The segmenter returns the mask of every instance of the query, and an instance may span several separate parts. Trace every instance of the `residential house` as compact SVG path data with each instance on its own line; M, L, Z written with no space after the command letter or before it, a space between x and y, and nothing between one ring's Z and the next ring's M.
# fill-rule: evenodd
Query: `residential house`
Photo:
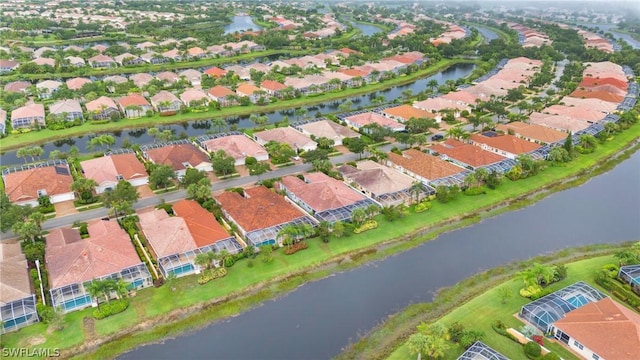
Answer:
M106 68L118 66L115 60L109 56L101 54L95 56L88 59L88 61L91 67L96 68Z
M418 119L424 118L429 119L435 120L435 115L431 112L419 109L409 105L404 104L399 106L386 108L387 109L379 110L381 114L387 117L400 122L405 122L413 118Z
M83 51L84 49L85 48L75 45L70 45L63 48L63 52L68 53L68 52L75 53L79 53Z
M215 152L222 149L227 155L234 157L236 166L244 165L247 157L253 157L259 161L265 161L269 160L269 154L264 148L244 135L231 134L226 136L217 137L212 139L202 141L201 145L208 153Z
M263 186L258 186L249 189L245 189L243 195L236 192L226 191L219 195L215 196L215 200L220 204L224 216L227 220L236 224L240 233L246 240L247 245L257 247L270 244L274 244L280 241L277 235L280 230L288 225L305 223L313 226L316 222L310 217L290 203L286 201L284 197Z
M164 81L169 84L173 84L179 80L179 76L175 73L169 71L165 71L160 73L156 75L156 78L161 81Z
M355 190L344 183L320 172L304 174L304 181L296 176L284 176L278 185L278 189L284 191L289 198L320 221L327 221L331 222L342 221L349 221L351 218L351 212L357 208L364 208L375 203L361 193Z
M174 49L167 51L162 53L162 56L165 58L178 62L183 60L183 57L180 50Z
M506 160L506 158L493 152L491 152L480 147L468 143L464 143L453 139L447 139L446 141L432 145L427 149L434 155L438 155L444 160L448 160L464 167L475 169L497 163Z
M134 153L130 152L131 153L113 154L80 162L83 175L88 179L95 180L98 185L95 188L98 194L114 189L119 181L126 181L135 187L148 184L149 180L149 176L144 166L138 159Z
M275 141L281 143L285 143L291 146L291 148L297 152L304 151L311 151L317 149L317 143L308 136L290 127L285 127L281 128L276 128L255 133L254 134L254 138L260 145L264 145L270 141Z
M270 80L263 80L260 85L260 89L264 91L270 96L274 96L279 98L283 97L281 95L282 90L286 89L288 87L287 86L283 84L276 81Z
M68 63L70 66L77 67L82 67L86 65L86 63L84 59L80 57L74 56L68 56L64 58Z
M122 66L129 65L133 65L140 64L144 62L145 61L138 56L130 53L125 53L114 57L114 61L118 64Z
M92 82L90 79L77 77L76 78L68 79L66 82L67 88L70 90L76 91L81 89L84 85Z
M146 62L152 64L159 64L168 62L168 59L163 56L162 55L155 52L147 52L147 53L140 55L140 60L141 59Z
M14 81L5 84L4 89L5 92L27 92L29 87L33 84L27 81Z
M117 281L121 279L128 284L128 289L137 289L152 286L152 278L146 266L139 257L128 234L122 229L116 221L100 220L94 220L88 222L88 231L89 237L84 239L80 235L79 230L71 228L58 228L50 231L46 238L45 261L49 276L49 285L51 298L54 308L64 313L92 306L96 306L99 299L91 297L89 289L93 280L113 279ZM114 297L115 293L106 296Z
M16 61L12 60L10 60L0 59L0 73L5 73L15 71L20 65L20 63Z
M567 133L543 126L534 124L530 124L517 121L506 124L498 124L496 127L497 130L514 135L525 140L539 144L553 144L563 142L568 135Z
M489 346L480 341L476 341L467 349L465 351L457 360L510 360L508 358Z
M40 321L36 310L36 299L32 288L27 261L19 243L12 243L0 242L0 279L0 319L1 326L0 333L10 332Z
M466 170L465 169L443 160L436 156L429 155L415 149L409 149L404 151L401 155L391 152L388 153L386 165L396 169L428 185L432 181L458 174Z
M467 103L459 102L438 97L439 98L432 98L422 101L415 102L413 106L419 109L434 113L444 113L448 111L452 111L454 117L459 117L463 111L471 111L471 107ZM441 116L436 116L436 121L439 122L442 120Z
M37 126L45 126L45 110L43 105L41 104L32 103L18 108L11 112L11 124L13 129L26 128Z
M49 105L49 113L56 116L60 117L64 117L64 120L68 121L83 120L83 114L81 106L78 100L72 99L67 100L61 100Z
M97 44L91 47L91 48L99 52L100 53L104 53L109 47L105 45L101 44Z
M155 164L163 164L170 165L174 170L178 178L182 178L185 174L187 168L194 168L201 171L212 171L212 164L209 156L192 144L188 142L182 143L170 143L163 146L155 147L151 147L143 146L141 149L144 157Z
M4 169L2 175L5 187L4 190L11 202L18 205L30 205L34 207L38 205L38 198L48 195L52 204L75 199L75 195L70 189L73 179L70 173L68 165L65 161L57 161L50 164L37 164L37 166L24 166L20 168Z
M148 111L153 111L151 105L142 95L134 93L120 98L117 101L120 108L127 118L138 118L142 117L146 115Z
M194 59L199 59L203 58L208 57L208 53L206 51L199 47L192 47L188 49L187 50L187 54L189 58Z
M197 202L190 200L181 200L173 205L174 216L169 216L164 209L157 209L147 212L142 212L138 214L141 229L151 248L152 255L156 258L163 276L174 274L178 277L201 272L195 262L195 257L199 254L211 252L218 252L224 249L232 255L240 251L241 247L238 243L216 220L213 214L202 208Z
M54 67L55 65L55 60L50 58L36 58L31 62L39 66L45 66Z
M44 80L36 84L36 88L38 95L39 99L47 99L51 97L53 93L59 89L62 84L61 82L53 80Z
M180 96L181 101L188 107L194 106L198 104L206 106L209 102L209 98L205 92L201 90L195 89L186 89Z
M498 135L494 133L497 136L488 136L480 134L472 134L470 138L470 143L480 147L485 150L490 151L510 159L515 159L518 155L531 152L541 147L539 145L522 139L515 136L506 134L504 135Z
M102 96L97 99L86 103L85 107L91 118L95 120L103 120L110 119L115 116L115 117L119 117L120 115L118 108L114 100L105 96Z
M247 83L241 83L236 89L236 94L240 97L248 97L252 103L256 103L257 102L260 95L259 95L262 90L254 85Z
M213 100L219 103L221 107L229 106L235 103L234 97L237 97L236 93L229 89L223 86L218 85L211 88L208 92L208 96Z
M361 113L345 117L343 119L348 125L358 130L364 127L375 123L392 131L396 132L405 130L405 125L377 113L371 112L364 112Z
M592 302L569 312L562 318L554 322L551 326L551 332L557 340L563 343L582 358L588 360L601 359L634 360L640 358L640 315L608 297L596 302Z
M6 135L6 126L7 112L1 108L0 109L0 134L4 135L5 133Z
M219 67L214 66L204 71L204 74L206 74L211 77L215 78L219 78L225 76L227 72Z
M334 141L334 146L340 146L345 138L349 138L360 137L360 134L347 127L343 126L332 121L324 119L324 120L315 121L294 126L304 134L308 136L313 136L317 139L323 137Z
M179 73L178 76L185 79L193 86L198 86L201 84L201 80L202 74L201 72L193 69L188 69Z
M416 197L412 189L415 180L399 171L370 160L365 160L357 163L355 167L351 165L344 165L337 169L342 175L345 183L349 184L366 195L372 198L385 206L391 206L406 203L412 203L415 197L418 201L428 195L425 191L420 191Z
M149 84L154 77L151 75L147 73L138 73L130 76L129 79L133 82L136 87L141 88Z
M162 90L150 98L151 103L158 113L167 115L168 114L174 114L178 112L183 104L181 100L171 92L164 90Z
M135 48L139 50L146 50L157 46L158 45L154 43L149 41L146 41L135 45Z

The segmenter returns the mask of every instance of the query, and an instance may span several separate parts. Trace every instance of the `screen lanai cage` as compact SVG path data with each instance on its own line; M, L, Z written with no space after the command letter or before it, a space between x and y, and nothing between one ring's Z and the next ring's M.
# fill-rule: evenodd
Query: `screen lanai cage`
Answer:
M351 215L352 211L358 208L365 208L371 205L381 206L369 198L365 199L361 200L343 207L325 210L324 211L316 212L313 216L320 221L327 221L330 223L334 223L340 221L351 221Z
M487 345L480 341L477 341L462 354L457 360L509 360L508 358L498 352Z
M2 333L9 331L12 331L36 322L39 320L36 309L36 302L35 295L30 295L24 298L7 303L1 304L0 311L0 321L3 323L0 329Z
M230 254L236 254L240 252L242 247L234 237L230 237L206 246L181 253L174 254L162 257L158 261L159 266L162 273L165 278L170 274L174 274L178 277L185 276L194 273L196 270L196 266L194 262L196 255L213 251L213 252L218 253L223 250L225 250Z
M640 264L636 264L634 265L630 265L621 267L619 272L619 276L622 280L631 285L633 291L640 295Z
M277 236L280 231L285 227L291 225L307 224L316 227L316 222L307 216L302 216L288 222L280 224L270 227L247 232L245 237L248 241L248 245L253 245L251 246L258 247L264 245L274 245L277 241Z
M547 333L554 322L564 317L566 313L581 307L589 303L599 301L607 296L583 282L578 282L534 301L522 307L519 315L524 319L543 332Z
M81 309L92 305L93 300L89 294L91 280L83 283L75 283L66 285L56 288L50 290L51 298L54 308L66 313L67 312ZM152 278L146 266L142 262L138 265L124 269L118 272L98 278L99 280L112 279L116 280L121 279L130 285L127 286L129 290L145 288L152 285Z

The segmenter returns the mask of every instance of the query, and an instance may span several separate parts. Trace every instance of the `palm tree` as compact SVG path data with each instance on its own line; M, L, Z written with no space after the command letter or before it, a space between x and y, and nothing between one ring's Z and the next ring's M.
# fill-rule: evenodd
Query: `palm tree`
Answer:
M291 247L295 241L299 234L297 227L291 224L281 228L276 237L280 242L281 243L286 245L289 247Z
M194 259L194 263L195 265L200 267L201 271L202 279L205 275L204 270L209 267L208 266L210 263L209 257L208 257L207 253L201 253L196 255Z
M114 289L116 293L116 298L119 299L122 297L126 297L128 293L130 284L120 278L114 285Z
M380 212L380 208L375 204L369 204L365 209L368 219L371 220L373 219L375 215L376 215Z
M25 164L27 163L27 158L26 158L29 154L29 149L27 148L19 148L21 149L17 150L16 155L18 158L24 158Z
M360 207L355 209L351 212L351 222L357 227L358 227L363 224L367 216L365 209Z
M227 127L227 122L222 118L216 118L212 120L212 124L217 127L217 132L220 133L222 132L222 129Z
M416 199L415 198L415 203L418 203L420 200L420 194L424 192L424 184L420 181L417 181L413 182L410 188L410 193L415 195Z
M428 81L426 85L430 88L433 93L437 88L438 88L439 84L437 80L436 79L432 79Z
M96 301L99 310L100 307L100 303L99 298L103 293L104 289L104 283L98 280L94 280L89 284L88 288L85 283L85 288L88 292L91 297Z

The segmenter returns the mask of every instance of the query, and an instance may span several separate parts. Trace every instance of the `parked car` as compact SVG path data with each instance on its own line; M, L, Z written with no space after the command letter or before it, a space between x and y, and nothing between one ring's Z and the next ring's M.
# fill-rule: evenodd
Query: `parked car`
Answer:
M433 141L437 141L445 139L443 138L445 137L441 134L436 134L431 137L432 142Z

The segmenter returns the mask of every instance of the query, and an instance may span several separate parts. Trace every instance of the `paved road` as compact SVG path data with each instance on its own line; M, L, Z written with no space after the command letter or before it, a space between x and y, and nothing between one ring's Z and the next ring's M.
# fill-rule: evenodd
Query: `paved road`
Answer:
M288 166L271 171L261 176L248 176L219 181L212 185L212 191L218 191L233 187L240 187L252 184L262 179L280 177L312 170L311 164L303 164ZM105 208L98 208L48 220L43 225L43 229L47 230L70 225L76 221L83 222L94 219L101 218L108 216L108 210ZM141 199L134 205L134 209L142 209L160 204L163 200L166 202L172 202L186 198L186 191L182 189L176 191ZM340 164L351 161L355 161L359 158L358 154L349 153L330 158L332 164ZM10 232L0 234L0 240L5 240L16 236ZM382 151L388 151L395 145L389 144L378 148Z

